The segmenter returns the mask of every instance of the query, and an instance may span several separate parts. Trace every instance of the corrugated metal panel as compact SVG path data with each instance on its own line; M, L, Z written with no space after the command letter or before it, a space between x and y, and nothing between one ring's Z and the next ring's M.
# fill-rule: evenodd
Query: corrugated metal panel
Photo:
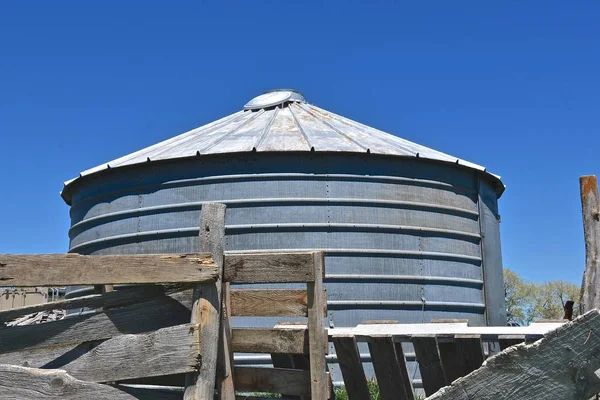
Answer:
M82 172L78 178L66 182L63 196L69 204L71 200L70 185L78 179L104 170L150 162L192 157L199 155L247 152L304 152L313 150L319 152L348 152L382 154L404 157L415 157L456 164L478 171L486 175L496 183L500 194L503 189L499 176L488 174L484 167L403 139L322 109L305 103L304 98L296 92L290 91L275 91L281 103L273 105L271 100L257 103L253 108L238 112L224 118L136 152ZM270 107L260 109L261 104Z

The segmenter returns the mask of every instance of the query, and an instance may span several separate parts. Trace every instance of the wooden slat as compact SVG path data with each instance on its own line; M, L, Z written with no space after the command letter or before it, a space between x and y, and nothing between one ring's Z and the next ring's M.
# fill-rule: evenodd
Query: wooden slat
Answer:
M306 317L308 312L307 305L307 295L306 290L268 289L259 290L245 289L232 289L231 294L232 316L266 316L289 317Z
M452 382L462 376L462 370L461 361L459 360L457 346L454 341L438 341L438 347L441 361L444 369L444 373L448 382Z
M313 267L314 259L311 251L301 253L259 253L237 254L228 254L225 259L225 280L234 283L274 283L305 282L314 281L314 276Z
M185 400L213 400L217 377L217 367L220 342L222 300L222 291L223 255L225 231L225 215L226 209L225 205L216 203L206 203L202 205L200 227L200 250L210 252L217 267L217 279L213 282L201 284L194 288L191 318L191 323L197 323L201 325L201 366L198 373L190 374L186 380Z
M170 326L188 323L190 318L189 304L191 301L189 297L190 292L178 293L155 300L80 316L68 318L58 321L35 325L13 327L0 330L0 353L4 353L39 347L56 346L63 346L95 340L106 339L123 334L130 334L143 333Z
M397 352L393 338L389 336L373 337L368 343L374 370L376 375L381 397L382 400L400 400L413 399L413 393L405 384L405 376L408 376L405 362L403 370L398 359Z
M314 281L307 283L308 305L309 354L310 361L311 393L311 398L316 399L329 399L329 393L327 377L326 373L327 369L326 358L328 342L328 338L324 326L323 310L326 305L326 299L324 295L323 279L324 273L324 252L312 252L314 274Z
M455 382L449 387L437 393L428 400L461 400L465 399L494 400L524 399L531 400L562 399L588 399L600 390L600 381L594 372L600 368L600 359L594 355L600 353L600 336L596 332L600 331L600 311L593 310L570 323L549 333L534 346L520 346L500 353L480 368Z
M277 353L300 354L309 354L308 330L256 328L234 328L232 334L232 346L234 352L259 353Z
M430 396L442 387L448 384L444 371L439 352L436 337L434 336L413 336L412 341L419 366L423 383L423 387L427 395Z
M349 400L362 400L370 398L369 390L367 384L366 377L360 356L355 337L351 336L345 337L333 337L332 340L335 348L338 361L342 374L347 394Z
M308 371L310 368L310 364L308 358L308 356L304 355L294 354L272 353L271 356L273 367L277 368L294 369L304 370ZM280 397L284 400L309 400L309 397L305 396L283 395Z
M234 364L232 337L232 324L230 286L229 282L224 282L222 289L222 308L221 335L218 356L217 368L220 373L216 383L218 392L221 400L235 400L235 393L233 372Z
M598 184L596 175L580 177L580 190L583 222L586 259L586 263L583 278L580 305L583 313L596 308L600 308L600 201L598 190Z
M464 376L479 368L482 364L484 360L483 345L480 335L455 335L456 350L460 364L460 376Z
M199 365L198 355L200 351L199 325L186 324L165 328L148 334L128 335L121 335L103 342L99 344L90 351L59 367L75 378L92 382L107 382L180 373L192 372L198 369Z
M234 367L235 390L237 391L278 393L286 395L307 396L311 396L310 387L310 383L311 379L309 371L274 368L246 367ZM313 400L319 398L312 396ZM326 397L321 397L321 399L326 399Z
M405 388L406 395L409 400L415 400L414 395L414 389L412 383L412 379L407 367L406 358L402 347L402 343L396 341L394 344L396 352L396 357L398 361L400 368L400 377L402 384Z
M132 379L154 377L191 372L199 368L199 353L201 347L199 325L186 324L165 328L146 334L117 336L101 343L92 350L69 363L60 367L76 378L88 381L101 382L108 382Z
M147 391L145 397L140 390L130 389L126 392L117 388L102 384L82 381L74 378L62 370L45 370L9 365L0 365L0 398L15 400L29 400L33 399L40 400L85 400L108 399L114 400L157 399L165 400L176 399L176 396L154 392L154 396L150 397Z
M128 305L162 297L168 294L183 290L189 285L161 285L157 286L151 285L143 285L135 287L130 287L117 290L103 294L96 294L75 298L33 305L0 311L0 323L10 321L21 316L38 312L50 310L89 308L109 308Z
M213 280L217 274L217 267L208 253L176 255L172 254L156 255L126 255L86 256L74 254L14 255L4 254L0 255L0 282L6 286L54 286L77 285L134 284L154 284L184 282L200 282Z

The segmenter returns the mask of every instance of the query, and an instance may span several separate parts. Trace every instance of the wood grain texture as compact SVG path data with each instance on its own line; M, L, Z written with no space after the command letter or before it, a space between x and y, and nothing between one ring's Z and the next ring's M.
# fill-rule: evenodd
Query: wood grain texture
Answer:
M308 305L309 354L310 362L311 394L311 398L316 399L328 399L330 394L328 389L326 357L328 346L328 339L324 324L323 310L326 306L326 299L324 294L323 279L325 266L324 259L324 252L315 252L311 254L312 260L314 281L307 283Z
M483 344L480 335L457 335L455 337L456 349L460 366L460 376L465 376L482 366L484 359Z
M355 337L351 336L345 337L333 337L332 340L335 348L338 361L342 374L349 400L362 400L370 398L369 390L367 384L366 377L360 356Z
M280 329L258 328L235 328L232 332L232 347L234 352L255 353L277 353L300 354L309 354L309 345L308 330Z
M109 399L120 400L130 400L139 399L140 397L107 385L82 381L74 378L61 370L44 370L8 365L0 365L0 399L23 400L39 399L84 400Z
M301 370L273 368L247 367L235 367L234 375L235 381L235 387L237 391L258 392L277 393L285 395L308 396L313 399L321 399L325 400L328 397L320 397L311 396L310 387L310 372Z
M217 268L217 279L212 282L201 284L195 287L193 293L193 302L191 316L192 323L201 325L201 366L198 373L192 374L186 380L186 389L184 395L185 400L214 400L217 375L217 367L220 342L222 297L223 254L225 235L225 215L226 209L225 205L216 203L203 203L201 213L199 241L201 251L211 253Z
M228 254L225 259L225 270L224 272L225 280L234 283L265 283L304 282L315 281L313 265L314 259L312 252L303 252L301 253L258 253L236 254Z
M155 300L135 304L127 306L65 319L58 321L43 324L13 327L0 330L0 353L14 352L25 349L31 350L38 347L63 346L96 340L107 339L117 335L143 333L152 331L170 326L188 323L190 318L190 306L189 291L166 296Z
M100 343L90 351L70 362L59 367L75 378L92 382L108 382L197 371L199 365L200 337L198 325L186 324L161 329L151 333L134 335L121 335Z
M596 176L580 176L580 188L584 233L586 257L586 264L583 277L580 304L581 312L584 313L595 308L600 308L600 205L598 191L598 184Z
M368 344L380 392L381 400L400 400L413 399L413 393L405 384L403 376L406 372L402 371L397 355L394 341L391 336L384 336L380 337L372 337Z
M129 287L101 294L96 294L69 299L39 304L0 311L0 323L10 321L21 316L47 310L90 308L111 308L128 305L162 297L168 294L183 290L190 286L182 285L142 285L135 287Z
M208 253L198 254L131 255L86 256L75 254L11 255L5 254L0 255L0 284L7 286L21 286L26 287L41 286L90 285L125 284L154 284L184 282L200 282L214 280L217 274L217 267Z
M453 341L438 341L438 348L440 356L441 361L444 369L444 373L446 378L449 383L462 376L462 369L461 362L459 359L457 347L456 343Z
M222 291L222 296L221 345L219 346L218 363L218 368L217 391L219 392L220 400L235 400L234 375L234 363L232 337L231 293L230 284L224 281Z
M278 289L232 289L231 294L232 316L267 316L290 317L306 317L308 312L307 305L307 295L306 290Z
M526 399L531 400L554 399L587 399L600 390L600 380L594 372L600 368L600 358L594 356L600 352L600 311L594 310L547 334L544 338L532 345L521 344L510 348L486 360L482 367L455 382L429 398L431 400L477 399L482 400Z
M423 383L423 387L427 395L431 395L441 388L447 385L447 381L438 348L437 341L435 336L413 336L412 341L419 366Z

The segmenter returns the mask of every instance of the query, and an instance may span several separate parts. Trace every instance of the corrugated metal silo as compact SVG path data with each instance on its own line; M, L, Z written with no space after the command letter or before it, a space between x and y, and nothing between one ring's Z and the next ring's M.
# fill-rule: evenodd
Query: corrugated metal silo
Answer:
M505 188L499 178L479 166L380 131L306 103L300 92L278 89L251 100L243 110L199 128L82 173L79 177L66 183L62 196L71 207L70 251L85 254L184 253L197 251L199 215L203 201L220 201L228 206L226 226L228 252L325 249L330 326L353 326L365 320L383 319L411 323L440 318L467 318L473 324L505 325L505 314L497 200Z

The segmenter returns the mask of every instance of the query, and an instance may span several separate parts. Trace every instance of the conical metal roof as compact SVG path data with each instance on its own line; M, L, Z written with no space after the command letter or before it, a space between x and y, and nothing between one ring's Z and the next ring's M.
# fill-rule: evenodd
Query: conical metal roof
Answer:
M77 178L65 182L65 189L75 181L100 171L154 161L174 159L205 155L255 151L260 152L352 152L378 154L406 157L416 157L461 165L485 173L498 183L501 191L504 189L499 176L488 173L484 167L403 139L325 110L307 103L301 93L293 90L281 89L267 92L249 101L241 111L146 148L82 172Z

